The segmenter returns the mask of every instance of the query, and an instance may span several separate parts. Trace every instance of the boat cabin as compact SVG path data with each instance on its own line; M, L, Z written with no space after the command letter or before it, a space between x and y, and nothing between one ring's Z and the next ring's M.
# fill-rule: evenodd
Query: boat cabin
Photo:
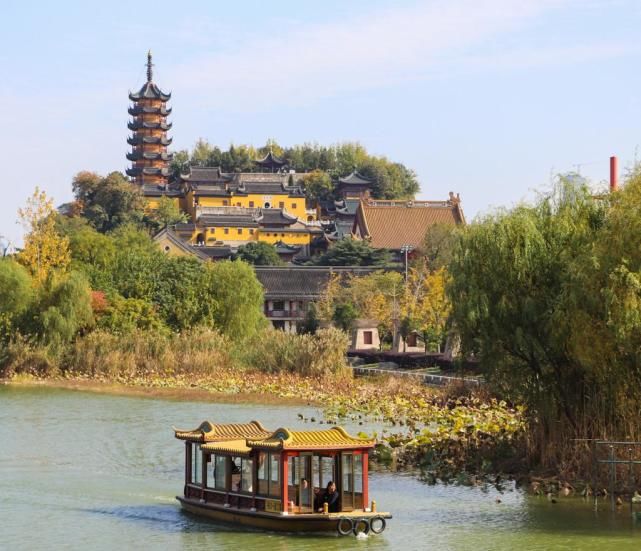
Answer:
M175 430L175 437L185 442L185 471L184 500L241 511L282 515L314 515L336 513L372 513L368 499L368 451L376 444L373 439L353 437L340 427L311 431L303 431L281 428L273 432L266 429L257 421L245 424L214 424L206 420L195 430ZM332 493L327 498L329 482L335 483L338 496Z

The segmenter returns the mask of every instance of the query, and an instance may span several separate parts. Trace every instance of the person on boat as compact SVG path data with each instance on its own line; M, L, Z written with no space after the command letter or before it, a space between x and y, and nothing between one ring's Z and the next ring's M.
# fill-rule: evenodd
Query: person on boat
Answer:
M335 484L333 481L330 481L327 486L325 493L323 497L323 503L328 503L328 512L339 512L339 497L340 497Z
M300 495L303 495L303 492L307 491L309 484L308 480L306 478L302 478L301 480L300 489ZM296 498L296 505L299 506L301 505L299 495L297 495Z
M323 510L323 506L324 490L322 493L319 487L314 487L314 509L318 512L322 512Z

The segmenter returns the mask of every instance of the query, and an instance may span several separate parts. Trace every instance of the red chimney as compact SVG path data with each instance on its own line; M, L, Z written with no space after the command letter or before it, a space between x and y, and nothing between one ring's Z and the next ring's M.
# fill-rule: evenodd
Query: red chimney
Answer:
M613 192L618 189L618 162L616 156L610 156L610 191Z

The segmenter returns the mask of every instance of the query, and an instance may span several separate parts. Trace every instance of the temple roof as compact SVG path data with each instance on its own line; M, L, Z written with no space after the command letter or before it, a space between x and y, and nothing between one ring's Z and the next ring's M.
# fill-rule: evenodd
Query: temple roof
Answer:
M286 164L286 160L283 159L274 155L271 149L268 154L264 158L253 161L258 165L266 167L280 167Z
M360 185L358 186L366 185L370 185L374 182L372 180L367 178L356 171L354 171L346 177L339 178L338 182L341 184L352 185Z
M437 224L459 225L466 223L460 205L460 200L451 194L449 201L361 201L354 223L354 230L363 238L369 240L372 247L399 250L405 245L415 248L421 244L429 228Z
M277 225L292 225L298 221L297 217L290 215L283 210L285 209L275 208L265 208L260 210L262 214L261 223L264 225L268 225L272 226Z
M197 428L189 430L178 429L174 427L175 437L182 440L187 440L195 442L216 442L231 441L248 438L260 439L261 438L267 438L271 433L259 421L252 421L248 423L216 424L204 420Z
M274 266L255 266L255 274L263 287L266 299L274 299L285 298L314 300L321 296L332 274L364 274L371 273L376 268L368 267L343 267L291 266L284 267Z
M375 439L367 439L350 436L342 427L334 427L326 430L298 431L285 428L280 428L267 438L255 439L247 438L247 446L266 449L285 450L313 450L322 449L326 450L339 449L349 449L372 448L375 444Z

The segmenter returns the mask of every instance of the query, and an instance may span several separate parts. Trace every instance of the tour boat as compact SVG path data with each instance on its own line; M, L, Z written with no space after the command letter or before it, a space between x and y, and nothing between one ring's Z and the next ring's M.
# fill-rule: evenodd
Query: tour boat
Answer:
M196 430L174 430L176 438L185 441L185 476L184 495L176 497L185 510L217 521L269 530L293 532L337 532L341 534L382 533L391 513L377 511L376 502L369 503L368 484L368 451L374 447L375 440L350 436L341 426L322 430L299 431L282 428L272 432L256 421L242 424L215 424L205 420Z

